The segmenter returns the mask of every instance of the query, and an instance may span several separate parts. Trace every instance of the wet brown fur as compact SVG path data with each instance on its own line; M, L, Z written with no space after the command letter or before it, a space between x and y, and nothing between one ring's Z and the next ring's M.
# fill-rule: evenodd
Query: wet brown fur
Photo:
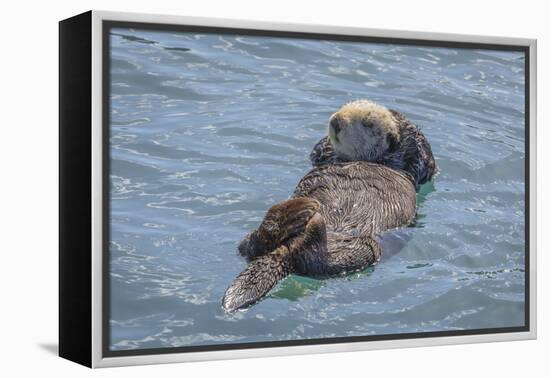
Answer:
M265 295L282 279L292 273L313 276L327 277L363 269L377 262L381 256L382 250L375 237L383 231L411 224L416 216L416 187L432 177L436 169L429 145L420 131L400 114L365 101L355 103L341 113L335 113L334 117L347 117L349 123L356 117L364 117L366 112L360 107L365 105L382 122L373 126L381 133L370 133L384 139L387 145L378 162L346 161L336 154L329 138L322 139L314 148L311 157L314 168L301 179L290 199L271 207L259 227L244 238L239 247L239 252L249 260L249 265L233 282L226 291L222 303L225 310L231 312L250 305ZM386 139L386 135L397 131L395 139Z

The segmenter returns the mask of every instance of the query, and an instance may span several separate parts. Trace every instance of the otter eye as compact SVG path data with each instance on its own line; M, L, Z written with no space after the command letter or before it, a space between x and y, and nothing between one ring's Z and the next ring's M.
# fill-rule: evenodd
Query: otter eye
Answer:
M366 121L362 121L362 125L365 127L370 128L372 128L373 125L372 122Z

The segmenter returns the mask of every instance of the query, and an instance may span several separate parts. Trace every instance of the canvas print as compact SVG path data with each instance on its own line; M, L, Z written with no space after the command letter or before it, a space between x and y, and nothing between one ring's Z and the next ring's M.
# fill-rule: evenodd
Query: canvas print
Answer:
M407 337L512 330L526 325L526 52L503 48L433 45L384 41L214 30L141 28L137 26L113 26L107 30L109 230L105 255L109 269L106 279L108 311L105 316L109 354L196 350L207 347L294 345L303 342L365 341L375 337Z

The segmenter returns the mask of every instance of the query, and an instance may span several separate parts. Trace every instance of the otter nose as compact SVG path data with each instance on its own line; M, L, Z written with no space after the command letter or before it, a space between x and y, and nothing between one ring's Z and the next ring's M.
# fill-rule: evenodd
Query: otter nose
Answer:
M339 121L337 117L333 117L330 122L330 125L333 130L334 130L335 134L337 134L340 132L341 128L340 122Z

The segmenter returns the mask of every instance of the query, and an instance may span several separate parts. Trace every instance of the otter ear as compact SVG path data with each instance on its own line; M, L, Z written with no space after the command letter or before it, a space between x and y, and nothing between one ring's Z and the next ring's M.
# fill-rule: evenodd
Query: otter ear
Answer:
M390 133L386 135L386 140L388 144L388 150L391 152L395 151L398 148L399 140L398 136L392 133Z

